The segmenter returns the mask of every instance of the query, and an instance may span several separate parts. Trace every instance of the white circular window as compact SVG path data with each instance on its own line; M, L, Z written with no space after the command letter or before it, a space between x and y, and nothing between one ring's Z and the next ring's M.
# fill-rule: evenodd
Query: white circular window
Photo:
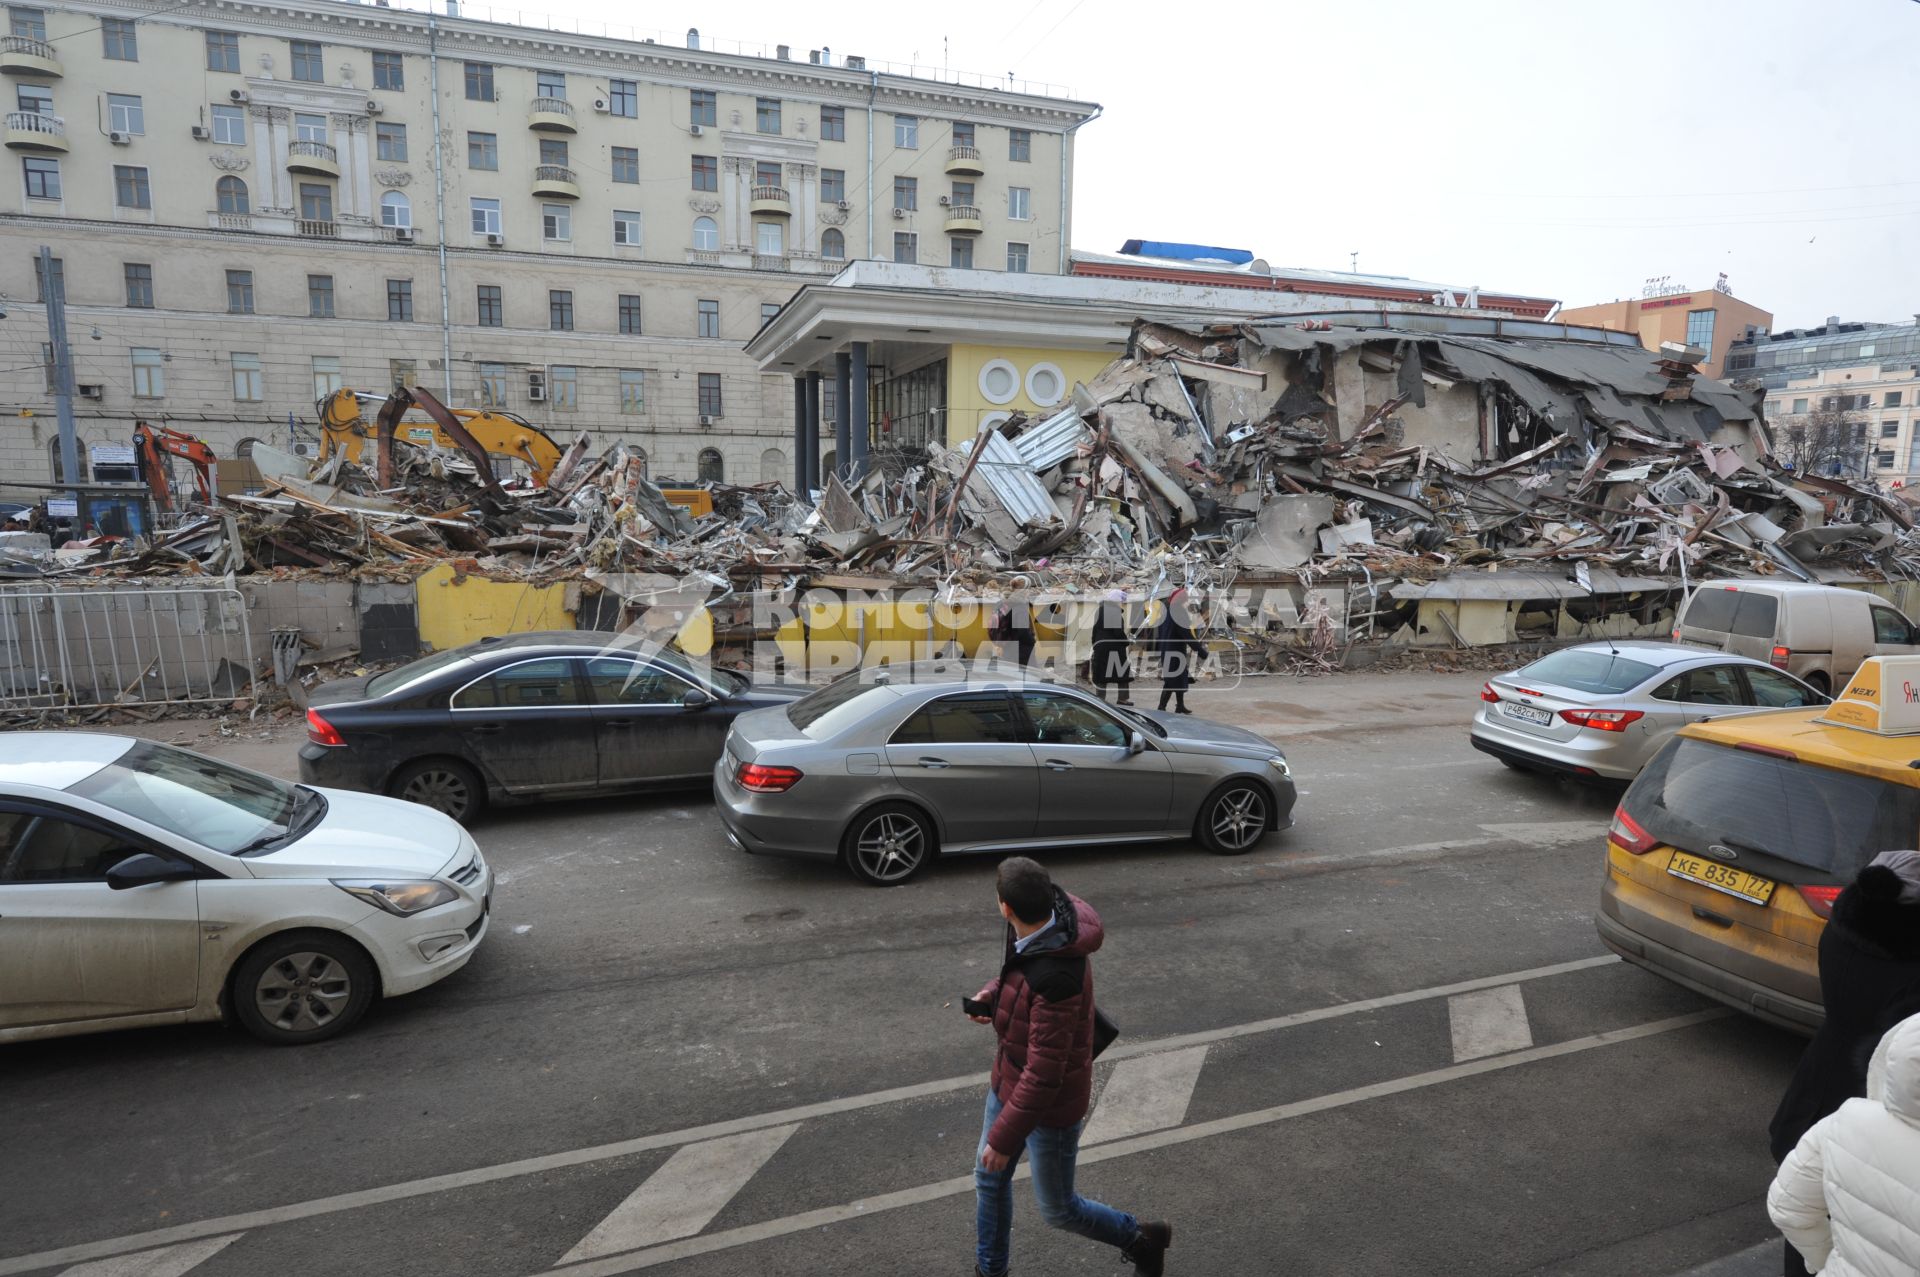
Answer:
M992 404L1005 404L1011 402L1021 389L1021 378L1018 370L1014 364L1004 359L993 359L986 363L980 371L978 382L981 394Z
M1066 394L1066 386L1063 372L1053 363L1042 362L1033 366L1027 374L1025 385L1029 399L1040 407L1051 407L1059 403Z
M981 426L982 431L1002 425L1011 419L1012 413L1004 412L987 413L982 419Z

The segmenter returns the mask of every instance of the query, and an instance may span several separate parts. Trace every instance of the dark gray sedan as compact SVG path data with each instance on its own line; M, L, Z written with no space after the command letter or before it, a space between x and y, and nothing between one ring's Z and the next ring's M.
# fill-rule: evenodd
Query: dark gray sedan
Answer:
M1110 706L1080 689L1004 667L951 662L854 672L796 702L741 715L713 772L716 802L732 843L749 852L838 859L858 878L875 886L905 882L937 854L1193 838L1218 855L1244 854L1269 832L1289 827L1296 794L1289 767L1277 746L1252 732L1194 717L1166 715Z

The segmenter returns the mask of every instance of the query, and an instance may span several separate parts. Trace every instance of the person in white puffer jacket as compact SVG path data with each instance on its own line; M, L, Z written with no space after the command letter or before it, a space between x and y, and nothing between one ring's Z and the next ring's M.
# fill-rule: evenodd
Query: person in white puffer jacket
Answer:
M1772 1221L1806 1260L1808 1269L1825 1277L1911 1277L1920 1272L1920 1014L1901 1021L1885 1034L1869 1066L1865 1097L1848 1100L1841 1108L1812 1127L1782 1162L1767 1198Z

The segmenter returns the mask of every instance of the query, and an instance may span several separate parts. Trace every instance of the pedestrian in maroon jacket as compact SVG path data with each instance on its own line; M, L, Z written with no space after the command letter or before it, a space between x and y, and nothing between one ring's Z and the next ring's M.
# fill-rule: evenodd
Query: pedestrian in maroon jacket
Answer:
M1046 1224L1117 1246L1139 1275L1161 1277L1173 1231L1168 1223L1140 1223L1134 1216L1079 1196L1073 1187L1078 1144L1090 1100L1094 1046L1095 1001L1089 956L1100 947L1105 932L1091 906L1055 886L1042 866L1027 857L1013 857L1000 862L996 886L1000 912L1009 926L1001 974L976 995L991 1011L971 1018L994 1027L998 1040L975 1169L977 1201L976 1277L1000 1277L1008 1271L1015 1167L1023 1150L1029 1155L1036 1201Z

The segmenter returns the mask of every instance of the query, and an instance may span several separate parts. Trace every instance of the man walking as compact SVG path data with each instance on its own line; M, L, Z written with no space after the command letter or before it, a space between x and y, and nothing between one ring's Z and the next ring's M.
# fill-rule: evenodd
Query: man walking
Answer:
M1077 1148L1091 1093L1095 1003L1089 955L1100 947L1105 932L1092 907L1058 888L1041 865L1023 856L1001 861L996 882L999 911L1009 925L1001 974L976 995L990 1014L971 1016L977 1023L993 1024L998 1040L975 1169L977 1201L976 1277L1000 1277L1008 1271L1015 1167L1023 1149L1029 1156L1036 1200L1043 1220L1049 1225L1115 1246L1143 1277L1161 1276L1173 1231L1168 1223L1140 1223L1134 1216L1079 1196L1073 1188Z

